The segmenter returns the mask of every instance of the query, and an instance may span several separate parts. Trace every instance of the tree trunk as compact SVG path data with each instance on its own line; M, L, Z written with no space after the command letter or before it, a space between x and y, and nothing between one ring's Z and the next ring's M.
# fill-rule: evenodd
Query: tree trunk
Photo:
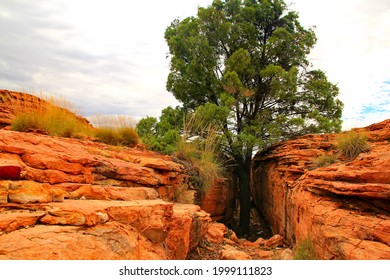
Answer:
M251 163L251 159L250 157L245 160L239 164L238 168L239 188L240 213L240 219L239 228L240 234L248 234L250 230L250 209L251 205L250 192L250 185Z

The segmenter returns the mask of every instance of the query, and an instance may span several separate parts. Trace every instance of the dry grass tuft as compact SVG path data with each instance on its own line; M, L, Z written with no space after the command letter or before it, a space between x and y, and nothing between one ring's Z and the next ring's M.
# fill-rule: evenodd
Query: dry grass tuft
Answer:
M367 136L363 134L358 133L354 130L350 131L340 135L337 140L336 146L341 156L343 156L349 160L356 158L360 153L369 151L369 146L367 140Z
M131 117L116 115L118 116L104 115L98 115L90 118L97 128L95 130L95 136L98 140L102 142L110 145L123 146L133 147L142 142L141 141L135 129L134 125L134 121Z
M204 118L203 118L195 114L187 118L184 125L184 135L178 145L178 151L175 155L179 158L190 162L198 169L201 185L206 192L210 186L214 185L215 181L224 176L225 169L219 153L220 137L218 133L220 129L214 125L206 122Z
M24 132L31 131L38 131L46 133L53 136L68 137L82 138L90 136L92 133L92 127L87 121L79 117L74 113L68 109L63 108L55 104L63 104L65 99L61 100L53 97L46 102L41 102L34 107L26 108L22 106L18 109L19 112L11 123L11 129ZM67 102L68 106L71 103Z

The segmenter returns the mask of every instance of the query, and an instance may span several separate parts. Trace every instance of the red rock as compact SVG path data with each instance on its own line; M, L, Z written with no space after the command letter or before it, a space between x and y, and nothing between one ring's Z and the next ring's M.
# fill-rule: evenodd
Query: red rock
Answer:
M224 241L224 237L227 233L228 231L227 227L223 224L219 223L211 223L206 234L206 239L208 242L215 243L221 243Z
M153 152L127 148L115 151L108 145L83 140L58 138L44 135L40 135L0 130L0 158L7 157L17 157L21 155L20 160L25 169L23 179L52 184L73 183L78 183L98 185L111 185L125 187L150 187L163 190L170 187L178 187L186 182L188 176L183 166L172 161L170 157L157 154Z
M294 259L294 255L292 250L288 248L284 248L286 249L282 249L276 252L274 256L274 259L281 260L292 260Z
M166 160L162 158L140 158L139 162L141 166L159 170L174 172L179 172L183 170L182 166L170 160ZM175 173L172 173L171 176L175 176Z
M247 253L229 245L225 245L222 251L221 252L221 259L224 260L250 260L252 259Z
M5 130L0 130L0 162L12 161L12 165L20 166L19 177L14 177L17 181L0 181L0 259L185 259L189 253L196 248L205 235L211 222L210 215L196 205L184 204L174 204L158 199L158 197L173 200L177 198L175 194L179 188L194 201L196 191L187 189L189 175L183 165L175 162L171 157L142 149L120 148L87 140L71 139ZM5 126L23 108L36 108L42 100L29 95L0 91L0 121L6 120ZM12 106L10 100L18 100L23 105L18 108ZM31 214L16 215L10 214L22 210Z
M0 180L20 180L21 178L21 168L19 164L4 162L0 162Z
M7 203L8 201L8 191L9 183L4 181L0 181L0 203Z
M154 189L148 188L129 188L111 187L107 187L105 188L111 200L130 200L157 199L159 196L158 192Z
M259 237L261 238L258 238L255 242L245 241L241 241L241 242L243 246L252 247L261 247L265 246L265 244L267 240L263 238Z
M59 158L51 157L47 155L43 154L28 154L22 156L22 160L31 167L39 169L48 169L61 171L68 174L74 174L72 175L83 174L85 167L79 163L73 163L65 161Z
M30 228L12 232L6 235L0 236L0 259L5 259L10 260L14 259L33 260L114 260L118 259L135 260L149 260L168 259L166 252L162 244L157 244L150 241L136 230L130 226L115 222L110 222L103 224L99 224L93 227L86 228L75 226L52 226L38 225Z
M278 233L284 236L286 242L292 245L297 244L306 239L311 239L318 258L323 259L390 259L390 242L388 237L390 232L389 214L390 206L390 133L390 120L356 130L369 136L370 152L361 153L358 157L348 162L340 161L326 167L316 168L313 163L313 159L319 155L334 152L332 146L338 135L308 135L281 143L255 156L253 164L252 190L255 203L263 213L274 233Z
M6 212L1 214L0 217L0 232L4 232L6 233L14 231L20 228L25 228L36 224L39 219L44 215L45 215L45 212L41 211L32 212L32 214L30 211L26 211L20 210L22 211Z
M66 200L61 203L47 203L41 206L25 206L31 211L26 214L13 214L6 211L0 211L0 230L10 232L5 235L0 235L0 259L160 259L185 259L188 253L193 250L204 236L210 222L209 215L194 205L174 205L161 200L121 201ZM10 225L14 218L20 218L18 224ZM26 229L22 227L35 225ZM11 207L17 207L14 203Z
M257 250L256 254L258 257L258 259L270 259L274 256L274 252L266 250Z
M72 211L64 211L57 209L55 210L50 210L40 221L41 223L49 225L71 225L78 226L85 225L86 223L86 218L83 213ZM90 225L98 224L97 223L97 219L96 217Z
M220 221L222 222L231 220L233 216L234 205L235 201L235 194L236 190L232 179L226 179L220 178L205 190L202 193L200 201L200 205L203 210L211 214L211 218L215 221Z
M208 229L211 219L209 214L201 210L199 206L188 204L174 204L174 213L168 224L168 233L166 239L166 243L169 253L169 259L185 259L189 252L195 249L204 237Z
M74 185L73 189L69 190L69 198L75 199L79 199L82 197L92 200L125 200L129 201L132 200L151 199L155 199L159 197L158 193L155 189L139 187L137 188L128 188L108 186L93 185L87 184L81 185ZM62 190L66 192L66 187Z
M264 246L268 248L272 248L277 247L283 245L283 237L278 234L272 237L264 242Z

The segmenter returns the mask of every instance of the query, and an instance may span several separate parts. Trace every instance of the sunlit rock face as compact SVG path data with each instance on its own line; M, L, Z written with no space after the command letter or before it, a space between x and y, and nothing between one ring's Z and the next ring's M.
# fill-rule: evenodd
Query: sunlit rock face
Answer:
M132 148L115 148L111 146L87 140L67 139L32 133L24 133L5 130L0 131L0 259L185 259L190 251L194 250L205 235L211 220L210 215L194 204L174 204L176 189L187 184L188 176L183 166L166 156L142 149Z
M265 216L274 234L278 233L284 236L286 242L294 246L308 238L312 240L317 256L322 259L390 259L390 120L384 121L355 131L363 133L368 137L369 150L358 155L355 159L349 160L338 156L335 146L338 135L308 135L278 144L263 152L256 155L253 166L252 191L255 203ZM334 163L321 167L317 167L315 159L324 154L334 154L339 157Z

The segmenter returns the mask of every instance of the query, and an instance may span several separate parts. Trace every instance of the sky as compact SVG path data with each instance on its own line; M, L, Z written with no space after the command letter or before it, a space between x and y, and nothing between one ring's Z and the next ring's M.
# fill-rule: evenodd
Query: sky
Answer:
M0 0L0 88L37 94L54 95L73 103L81 114L88 117L94 115L128 115L138 119L148 116L159 117L163 108L180 104L166 89L166 81L169 71L168 47L164 39L164 31L174 19L195 16L198 8L210 5L213 0L159 0L139 1L117 0ZM290 9L299 12L300 21L306 29L313 26L318 40L309 57L314 69L322 69L331 82L337 84L340 90L339 98L344 104L343 129L363 126L390 118L390 0L286 0Z

